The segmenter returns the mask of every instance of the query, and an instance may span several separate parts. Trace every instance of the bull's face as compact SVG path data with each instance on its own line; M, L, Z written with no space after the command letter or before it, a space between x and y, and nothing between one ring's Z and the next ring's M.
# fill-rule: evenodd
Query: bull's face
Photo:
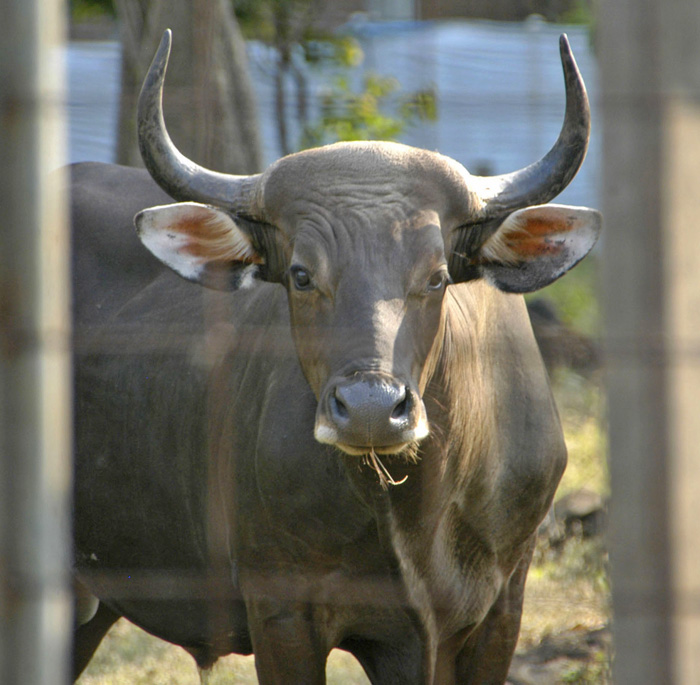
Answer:
M428 359L440 325L442 304L449 279L438 188L428 189L406 169L406 159L368 145L323 148L287 158L274 167L265 183L264 199L270 217L289 245L283 282L288 292L292 331L303 371L318 401L314 434L318 441L331 444L350 454L397 453L428 435L428 423L422 399Z
M200 200L146 210L135 217L139 234L146 247L182 276L212 287L231 289L251 287L260 279L278 283L287 288L292 331L302 369L318 401L314 432L316 439L352 454L399 454L428 435L429 422L422 398L439 345L444 297L449 283L484 278L497 288L512 292L529 292L552 282L579 261L592 248L600 227L600 216L592 210L536 203L549 201L573 177L584 156L588 137L588 106L583 85L565 40L561 46L567 87L567 114L559 141L543 161L521 171L491 178L473 177L455 161L435 153L390 143L350 143L319 148L283 158L259 176L235 177L209 172L184 159L173 147L163 128L160 94L170 41L166 34L145 83L139 107L139 135L145 162L155 179L174 197Z
M396 452L412 441L425 437L428 431L421 395L425 364L439 326L442 301L448 276L439 230L435 224L429 224L383 240L371 239L355 241L354 249L345 257L343 247L332 255L328 253L328 243L314 240L315 230L306 228L296 243L289 270L288 284L292 329L302 368L319 402L314 436L321 442L333 444L350 453L365 453L371 448L378 452Z
M427 420L421 397L425 384L426 363L440 324L441 305L449 278L439 226L434 218L417 216L408 222L387 220L389 227L372 227L372 217L359 213L348 222L347 215L333 231L336 236L339 230L346 234L341 244L319 239L319 227L305 226L295 243L287 282L293 334L305 374L319 402L314 432L318 441L335 445L352 454L365 453L371 449L381 453L401 451L406 445L427 436ZM353 225L364 227L353 241Z
M422 395L426 380L426 363L440 324L442 303L449 277L439 222L432 212L417 212L410 216L391 216L391 212L344 209L338 216L304 218L294 243L286 278L293 334L302 368L318 400L315 435L320 442L332 444L351 454L398 452L428 434L428 425Z

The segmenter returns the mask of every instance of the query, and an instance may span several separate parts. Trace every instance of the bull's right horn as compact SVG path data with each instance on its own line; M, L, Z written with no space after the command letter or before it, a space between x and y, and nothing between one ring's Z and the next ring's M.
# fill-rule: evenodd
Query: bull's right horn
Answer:
M173 198L180 201L195 201L216 206L254 218L262 218L256 195L258 181L261 175L232 175L211 171L198 165L181 154L172 141L166 129L162 108L162 96L164 79L171 48L172 32L167 28L144 81L138 103L138 135L139 145L144 164L155 181Z

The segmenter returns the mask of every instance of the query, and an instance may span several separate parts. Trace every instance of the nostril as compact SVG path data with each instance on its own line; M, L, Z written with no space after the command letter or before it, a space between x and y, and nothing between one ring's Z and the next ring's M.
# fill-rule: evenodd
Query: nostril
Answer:
M333 415L337 418L345 420L349 419L349 413L347 408L343 401L336 396L338 395L334 393L330 400L330 407Z
M410 410L410 395L407 389L404 386L403 393L403 399L397 403L391 414L391 419L395 420L405 418L408 414Z

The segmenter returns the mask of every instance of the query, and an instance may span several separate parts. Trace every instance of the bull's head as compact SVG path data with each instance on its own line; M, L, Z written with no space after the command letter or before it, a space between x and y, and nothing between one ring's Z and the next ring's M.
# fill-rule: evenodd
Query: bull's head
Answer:
M170 47L170 35L167 31L145 81L139 104L139 134L142 156L152 176L172 197L186 202L145 210L135 218L141 240L156 256L184 277L214 288L235 289L253 287L258 280L280 283L287 289L293 333L303 371L318 400L315 437L350 454L398 453L427 436L429 429L422 397L430 371L431 351L440 331L442 306L448 284L482 278L508 292L528 292L549 284L577 263L592 248L600 227L600 216L592 210L544 204L558 194L573 178L585 156L589 134L589 109L585 89L565 36L560 41L567 96L565 120L558 140L545 158L515 173L491 177L471 176L459 163L442 155L397 144L381 143L337 144L284 157L258 176L232 176L205 170L183 157L172 144L162 120L162 88Z

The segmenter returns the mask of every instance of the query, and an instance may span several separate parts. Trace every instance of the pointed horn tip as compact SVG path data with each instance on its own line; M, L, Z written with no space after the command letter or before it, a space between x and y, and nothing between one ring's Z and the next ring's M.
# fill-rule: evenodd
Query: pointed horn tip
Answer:
M569 42L567 34L564 33L560 35L560 57L565 76L566 81L568 84L570 78L577 80L583 85L582 77L581 76L578 65L574 56L573 51Z
M168 62L171 50L172 42L172 32L168 27L164 32L152 63Z
M559 38L560 54L562 62L563 63L573 62L575 65L575 60L571 46L568 37L566 33L562 33Z
M159 45L154 55L143 83L141 92L141 96L145 95L149 92L158 92L162 87L171 52L172 38L172 31L167 28L164 32ZM139 108L141 105L141 99L139 99Z

